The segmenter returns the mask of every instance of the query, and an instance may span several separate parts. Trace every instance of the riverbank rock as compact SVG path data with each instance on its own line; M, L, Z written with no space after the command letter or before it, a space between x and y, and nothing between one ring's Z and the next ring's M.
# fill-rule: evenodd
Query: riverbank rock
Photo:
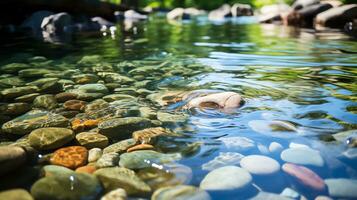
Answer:
M105 168L99 169L94 173L97 178L101 181L104 187L106 192L107 192L120 188L124 189L128 194L129 195L137 195L141 196L147 194L151 192L151 188L136 175L135 172L129 169L118 167L112 167L108 168Z
M211 199L209 194L205 191L200 189L193 186L183 185L179 185L181 186L173 186L161 188L155 191L151 198L153 200L165 200L169 199L173 200L177 199L194 200L209 200Z
M349 198L353 199L357 198L357 180L353 179L337 178L339 179L325 179L325 183L327 186L329 195L335 198Z
M82 166L86 165L88 157L88 153L87 149L81 146L69 146L71 147L66 147L56 150L53 154L50 160L51 164L63 166L71 169L75 169Z
M0 192L0 199L7 200L34 200L32 196L31 196L29 192L23 189L10 189L12 190L7 190Z
M357 18L357 4L349 4L338 7L332 8L328 10L317 15L315 21L316 25L320 26L338 28L343 28L344 25L348 22L350 22Z
M137 142L133 139L127 139L116 143L112 144L104 149L103 152L104 154L108 153L112 153L112 152L121 154L122 153L126 152L128 148L129 148L135 145L136 143Z
M61 147L69 142L73 139L74 139L74 134L72 130L64 128L42 128L34 130L30 133L29 138L28 136L30 145L36 149L41 150L48 150L55 149Z
M26 163L27 159L27 154L25 150L21 147L9 146L2 146L4 147L0 147L0 175L4 175L9 172L14 170L21 166L22 166Z
M238 93L232 92L222 92L220 93L208 94L208 95L200 97L194 98L188 102L185 106L186 109L195 108L205 107L216 108L227 108L225 109L233 108L237 108L241 106L242 106L243 102L242 98Z
M101 198L100 200L126 200L127 198L127 194L125 190L121 188L119 188L109 192L102 197Z
M2 127L2 131L6 132L7 133L18 135L23 135L27 134L36 129L46 127L66 127L70 124L69 123L68 119L60 115L51 113L46 111L34 110L5 123Z
M243 158L240 162L241 167L246 170L255 175L269 175L277 173L280 169L280 164L275 160L271 158L266 156L256 155L251 155Z
M241 160L244 156L242 154L234 152L220 152L219 155L212 160L202 165L202 169L205 170L211 171L218 168L226 166L239 165L239 164Z
M325 185L323 179L311 170L305 167L289 163L285 163L282 167L283 171L297 179L298 181L309 188L319 191L323 191L325 187Z
M289 148L285 150L281 153L281 159L287 162L290 162L296 164L305 165L309 165L318 167L322 167L324 165L324 161L319 152L310 148L303 147L299 147L297 148Z
M99 131L102 134L110 138L121 139L125 139L129 138L131 133L138 130L150 127L151 123L149 119L138 117L128 117L126 118L115 118L107 120L102 122L98 125Z
M201 182L200 184L200 188L206 190L226 190L241 189L247 186L251 183L252 179L252 177L249 172L244 169L241 168L236 166L226 166L214 170L207 174Z
M109 142L108 138L106 136L93 132L81 132L75 136L77 142L82 146L86 147L87 149L98 148L104 148L108 146Z
M76 200L80 199L95 200L97 199L102 190L101 185L99 181L95 176L83 173L71 173L73 174L68 174L54 175L42 178L33 184L31 188L31 193L33 197L37 200L64 200L62 199L71 200Z
M120 155L119 165L126 168L133 169L140 169L148 167L150 168L153 163L158 164L168 163L173 162L177 160L180 160L182 156L178 153L166 154L161 153L150 150L142 150L140 151L136 151L128 153L123 153L125 154Z

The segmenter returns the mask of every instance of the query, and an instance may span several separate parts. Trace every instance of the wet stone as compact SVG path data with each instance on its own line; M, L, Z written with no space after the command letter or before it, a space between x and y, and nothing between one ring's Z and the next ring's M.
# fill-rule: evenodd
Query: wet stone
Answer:
M97 125L102 121L98 120L92 119L84 120L83 120L76 118L71 122L72 129L75 131L79 131L77 132L83 131L87 129L91 129L97 127Z
M108 168L103 168L98 170L94 173L102 183L104 187L107 192L120 188L124 189L128 194L129 195L136 195L141 196L147 194L151 192L151 188L136 175L135 172L129 169L118 167L112 167Z
M44 75L52 73L54 71L47 69L23 69L25 70L20 70L19 73L18 73L20 77L29 78L35 78L44 77Z
M339 178L335 179L325 179L325 183L327 186L329 195L335 198L349 198L353 199L357 198L357 180L353 179Z
M159 111L157 114L157 119L164 123L164 124L168 124L183 123L187 121L188 117L187 115L183 114L173 114Z
M133 169L140 169L153 166L151 165L153 164L157 164L170 163L181 159L182 156L178 153L166 154L161 153L150 150L142 150L140 151L136 151L128 153L121 154L120 156L119 165L126 168Z
M255 142L252 140L248 138L244 137L237 136L235 137L227 137L219 138L218 140L222 141L222 142L228 149L243 150L247 150L251 149L255 147Z
M0 193L0 199L7 200L33 200L33 198L28 191L27 191L23 189L10 189L12 190L8 190L2 191Z
M54 165L47 165L42 168L42 172L44 176L48 176L59 175L57 176L64 175L68 175L74 173L74 171L68 168L62 166Z
M314 166L321 167L324 165L324 161L319 152L310 148L307 148L303 147L301 148L291 148L284 150L281 154L281 159L287 162L290 162L296 164L305 165L309 165Z
M121 188L117 188L119 189L114 189L116 190L111 191L103 196L100 200L126 200L127 198L127 194L125 190Z
M8 64L1 67L1 71L8 73L16 73L21 70L29 68L33 67L32 66L28 64L22 63L10 63L12 64Z
M269 148L268 148L271 153L281 153L279 152L283 151L284 148L283 147L280 143L275 142L271 142L273 143L270 143Z
M140 116L145 118L152 119L152 120L157 118L157 116L156 111L149 107L141 107L139 108Z
M25 113L31 110L31 105L27 103L9 103L11 104L0 105L0 113L1 113L5 115L20 115Z
M63 91L63 87L62 84L57 81L52 81L54 82L49 82L44 84L41 86L40 87L40 91L43 93L51 94L55 94Z
M36 93L39 89L38 87L34 86L25 86L21 87L17 87L13 88L5 89L0 92L1 96L2 96L6 99L14 99L14 98L29 94L34 93Z
M70 100L66 101L63 105L64 109L71 110L80 111L84 110L85 106L86 106L86 102L85 101L75 100Z
M105 154L115 152L113 153L118 153L120 154L126 152L128 148L129 148L135 145L136 143L137 142L133 139L128 139L112 144L104 149L103 152Z
M102 156L103 152L100 148L93 148L89 150L88 153L88 162L95 162Z
M97 169L98 168L113 167L118 165L119 158L119 154L117 153L106 153L108 154L104 154L97 160L96 165Z
M36 149L41 150L50 150L59 148L71 141L74 137L74 134L72 130L64 128L42 128L34 130L30 133L29 137L29 141L30 145Z
M108 102L111 102L124 99L129 99L136 100L136 97L130 96L132 95L120 94L110 94L112 95L107 95L103 97L104 100Z
M127 148L127 152L130 152L142 150L153 150L154 148L155 147L149 144L138 144L140 145L136 145L132 147L131 146L128 150Z
M62 103L67 101L70 100L76 99L78 95L74 93L64 92L61 93L57 94L56 93L55 97L58 102Z
M73 79L75 83L80 84L96 83L99 79L99 77L93 74L78 74L80 75L76 75L72 76L72 80Z
M82 166L86 165L88 157L88 152L86 148L79 146L69 146L71 147L66 147L56 150L51 158L51 164L63 166L71 169L75 169Z
M98 169L94 166L92 165L88 165L86 166L80 167L75 170L75 172L80 173L85 173L92 174Z
M33 106L37 108L45 109L49 110L53 109L57 107L57 102L54 96L52 95L41 95L37 97L36 97L33 103Z
M80 91L84 93L94 93L107 94L109 91L105 85L101 84L84 84L86 85L82 85L77 88Z
M98 179L94 176L89 174L83 173L72 173L70 174L66 174L54 175L42 178L35 182L31 188L31 193L33 197L37 200L64 200L62 199L71 200L85 199L88 200L96 200L103 189Z
M98 125L99 131L102 134L110 138L121 139L125 139L130 137L132 132L142 129L147 128L151 125L151 121L145 118L135 117L128 117L126 118L117 118L111 119L104 121Z
M18 77L8 77L6 78L1 78L0 81L0 88L2 87L6 88L10 88L16 86L20 86L24 85L25 82L20 78Z
M239 167L233 166L226 166L214 170L208 173L203 179L200 184L200 188L206 190L224 190L241 189L247 186L251 183L252 179L252 178L248 171ZM216 181L219 180L221 181Z
M144 143L148 144L149 143L153 143L155 138L162 135L170 135L170 131L165 129L161 127L156 127L154 128L148 128L141 130L133 132L132 137L136 142L140 143Z
M5 123L2 127L2 131L6 132L7 133L19 135L24 135L31 132L33 130L44 127L66 127L70 124L69 123L68 119L60 115L51 113L46 111L35 110L29 112L10 121Z
M40 93L31 93L33 94L29 94L21 96L20 96L16 98L15 99L16 103L17 102L32 103L36 97L40 96Z
M16 170L16 168L23 166L27 160L27 156L26 152L22 147L10 146L2 146L4 147L0 147L0 175L4 175L11 171Z
M91 132L82 132L78 134L77 133L76 138L77 142L82 146L86 147L87 149L98 148L103 148L107 147L109 142L107 137L103 135L97 133Z
M270 175L276 173L280 170L280 164L275 160L271 158L266 156L256 155L251 155L243 158L240 162L241 167L245 169L251 173L251 174L258 175Z
M219 155L212 160L202 165L202 169L205 170L211 171L218 168L226 166L237 165L235 166L239 165L239 164L241 160L244 156L242 154L234 152L220 152Z
M162 200L171 199L171 200L175 199L196 200L209 200L211 199L209 195L206 191L200 189L193 186L183 185L179 185L181 186L174 186L161 188L155 191L152 197L152 200Z

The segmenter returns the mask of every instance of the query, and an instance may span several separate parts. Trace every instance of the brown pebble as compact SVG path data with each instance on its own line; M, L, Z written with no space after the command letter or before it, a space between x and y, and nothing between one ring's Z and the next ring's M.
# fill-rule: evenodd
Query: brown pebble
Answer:
M73 93L65 92L61 92L63 93L60 93L56 95L55 94L55 98L57 101L58 102L62 103L67 101L70 100L76 99L78 95Z
M65 102L63 106L64 106L65 109L70 110L80 111L84 110L86 103L85 101L77 100L69 100Z
M87 173L92 174L97 170L95 166L93 165L85 165L87 166L80 167L75 170L76 172L81 173Z
M83 166L87 164L88 153L87 149L81 146L69 146L71 147L67 147L61 148L55 151L50 161L52 163L51 164L63 166L71 169L75 169L79 167Z
M127 148L127 152L131 152L141 150L150 150L154 149L154 146L153 146L149 144L138 144L140 145L136 145L132 147L131 146L128 150Z

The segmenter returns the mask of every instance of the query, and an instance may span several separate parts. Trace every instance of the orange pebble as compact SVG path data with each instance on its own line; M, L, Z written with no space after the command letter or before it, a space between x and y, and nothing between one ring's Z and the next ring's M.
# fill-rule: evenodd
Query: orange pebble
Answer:
M127 148L127 152L131 152L139 150L149 150L154 149L154 146L153 146L149 144L138 144L140 145L136 145L132 147L131 146L128 150Z
M87 149L81 146L69 146L71 147L66 147L56 150L50 160L51 164L63 166L71 169L75 169L79 167L83 166L87 164L88 153Z
M76 172L83 173L87 173L92 174L97 170L95 166L91 165L85 165L87 166L80 167L75 170Z

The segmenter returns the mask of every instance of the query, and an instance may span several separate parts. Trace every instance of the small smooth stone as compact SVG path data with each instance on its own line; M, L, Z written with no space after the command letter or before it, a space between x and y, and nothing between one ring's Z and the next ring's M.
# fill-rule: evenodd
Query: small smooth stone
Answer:
M239 165L239 164L241 160L244 156L241 154L234 152L220 152L219 155L212 160L202 165L202 169L205 170L211 171L218 168L226 166L235 165Z
M97 160L96 165L96 167L99 168L112 167L117 166L119 159L119 154L117 153L106 153L108 154L104 154Z
M127 194L125 190L121 188L117 188L119 189L114 189L116 190L111 191L103 196L100 200L126 200L127 198Z
M169 163L178 160L180 160L182 156L178 153L166 154L161 153L150 150L142 150L140 151L136 151L128 153L121 154L120 156L119 165L126 168L133 169L140 169L148 167L151 167L152 164L158 164Z
M132 137L133 139L139 143L144 143L149 144L147 143L152 143L155 138L162 135L168 135L169 133L170 132L161 127L155 127L153 128L148 128L141 130L133 132Z
M285 163L282 167L283 171L297 179L299 182L306 186L315 190L321 191L324 190L325 186L323 179L314 172L311 170L303 166L296 165L291 163Z
M308 145L297 143L292 142L289 144L289 148L308 148L309 150L310 147Z
M57 102L54 96L52 95L41 95L37 97L36 97L33 103L33 106L39 108L46 109L50 110L56 108L57 106Z
M218 140L222 141L223 144L229 149L244 150L248 150L255 147L255 142L252 140L248 138L244 137L236 136L238 137L229 137L219 138Z
M310 165L314 166L321 167L324 165L324 161L319 152L310 148L291 148L284 150L281 154L281 159L287 162L290 162L295 164L306 165Z
M123 188L128 194L129 195L137 195L141 196L147 194L151 192L151 188L136 175L135 172L129 169L118 167L108 167L110 168L105 168L99 169L94 173L102 183L104 187L107 192L114 190L118 188Z
M357 180L355 179L338 178L336 179L325 179L325 183L328 187L328 191L329 195L335 198L350 198L352 199L357 198Z
M27 155L25 150L21 147L9 146L2 146L4 147L0 147L0 175L3 175L9 172L17 169L17 168L22 166L26 163L27 159Z
M86 148L79 146L69 146L71 147L66 147L56 150L50 160L51 164L63 166L71 169L75 169L79 167L83 166L87 164L88 154L88 152Z
M125 118L116 118L107 120L102 122L98 125L99 131L102 134L110 138L126 139L127 138L131 136L130 134L135 131L145 128L148 128L151 124L150 120L146 119L147 118L135 117L129 117Z
M243 158L242 159L240 162L241 167L245 169L251 173L257 175L270 175L276 173L280 170L280 164L275 160L271 158L266 156L256 155L251 155Z
M95 162L102 156L103 152L100 148L93 148L89 150L88 153L88 162Z
M95 176L85 173L74 173L70 174L55 175L46 177L40 179L33 184L31 188L31 193L33 197L37 200L76 200L81 199L92 200L96 200L99 196L102 191L102 187L100 182Z
M20 96L16 98L15 99L16 103L17 102L32 103L36 97L40 96L40 93L31 93L33 94L29 94L21 96Z
M75 172L80 173L85 173L92 174L98 169L94 166L92 165L88 165L86 166L80 167L75 170Z
M58 175L56 176L64 175L73 174L74 172L74 171L68 168L62 166L54 165L47 165L42 168L42 169L44 176L49 176Z
M55 95L55 99L59 102L62 103L67 101L76 99L78 95L74 93L64 92L62 93L60 93Z
M104 148L108 146L109 142L108 138L105 136L97 133L91 132L83 132L76 135L76 141L82 146L86 147L87 149L96 148Z
M151 199L154 200L169 200L167 199L174 200L178 199L193 200L209 200L211 199L209 194L205 191L200 189L193 186L184 185L181 185L177 186L173 186L161 188L155 191Z
M81 111L83 111L86 105L86 102L85 101L77 100L69 100L67 101L63 104L63 107L68 110Z
M291 198L287 197L273 193L265 192L262 191L260 192L255 196L249 199L252 200L294 200Z
M140 116L146 118L150 119L154 120L152 119L157 119L157 113L152 108L148 107L140 107L139 110L140 112Z
M97 76L93 74L78 74L80 75L76 75L72 76L72 79L78 84L82 84L95 83L99 80L98 76Z
M63 91L63 85L57 81L51 81L53 82L48 82L44 84L41 86L40 87L40 92L48 94L55 94Z
M297 199L300 195L299 193L294 190L290 188L285 188L281 193L280 195L283 196L294 199Z
M101 121L102 120L94 119L83 120L76 118L75 119L71 121L72 129L75 131L79 131L77 132L84 131L86 129L96 128Z
M273 143L270 143L269 147L269 151L272 153L281 153L279 152L283 151L284 148L283 147L280 143L275 142L271 142Z
M79 90L85 93L98 93L105 94L109 92L109 91L105 85L101 84L84 84L86 85L82 85L78 87L78 91Z
M255 132L270 136L271 137L284 138L288 138L292 136L286 132L296 133L299 130L294 125L288 122L284 121L272 120L274 121L258 120L253 120L248 122L248 126L252 128Z
M27 191L23 189L10 189L12 190L7 190L0 192L0 199L7 200L33 200L33 198L28 191Z
M140 144L129 148L128 150L127 148L127 152L130 152L142 150L153 150L154 148L155 147L149 144Z
M102 98L103 99L108 102L111 102L124 99L130 99L134 100L137 98L130 95L122 94L110 94L112 95L107 95Z
M18 87L5 89L0 92L0 95L4 97L6 99L13 99L21 96L38 92L39 88L35 86L25 86L21 87Z
M1 114L6 115L20 115L25 113L31 110L31 105L27 103L9 103L11 104L7 104L0 106L0 110Z
M209 94L207 95L202 97L198 97L194 98L187 103L185 107L189 108L188 109L192 108L207 107L212 107L212 104L214 104L214 107L219 108L235 108L240 107L243 103L242 97L237 93L233 92L222 92L220 93Z
M333 199L327 196L322 196L320 195L316 197L315 200L333 200Z
M252 177L248 171L239 167L233 166L226 166L214 170L207 174L203 179L200 184L200 188L206 190L228 190L239 189L243 188L247 186L251 183L252 179Z
M20 77L29 78L37 78L42 77L47 74L49 74L54 71L47 69L43 69L37 68L39 69L25 69L18 72L18 73Z
M28 136L30 145L36 149L41 150L50 150L55 149L61 147L69 142L74 138L74 134L72 130L64 128L41 128L35 130L30 133L29 138Z
M259 143L258 142L257 147L260 152L261 153L266 155L269 154L269 150L268 149L265 145Z
M352 149L348 149L341 154L349 159L353 160L357 159L357 149L355 148L350 148Z
M157 119L162 122L167 124L178 123L183 123L187 121L188 117L187 115L181 114L173 114L159 111L157 114Z
M103 150L103 154L112 153L112 152L121 154L122 153L126 152L128 148L129 148L135 145L136 143L137 142L133 139L127 139L113 144L107 147Z

